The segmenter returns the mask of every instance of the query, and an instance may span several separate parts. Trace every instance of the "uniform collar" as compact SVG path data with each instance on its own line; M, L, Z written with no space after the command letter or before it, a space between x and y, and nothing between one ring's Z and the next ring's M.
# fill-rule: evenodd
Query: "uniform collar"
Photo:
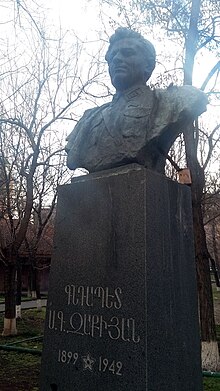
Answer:
M125 91L116 93L113 97L112 102L116 102L122 97L127 101L129 101L141 95L145 92L146 94L146 90L150 90L150 88L146 85L138 84L134 86L133 86L126 90Z

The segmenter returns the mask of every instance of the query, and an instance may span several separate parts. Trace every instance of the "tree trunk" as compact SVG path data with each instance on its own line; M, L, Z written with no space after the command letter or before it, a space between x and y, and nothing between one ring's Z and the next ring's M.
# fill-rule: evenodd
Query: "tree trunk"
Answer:
M213 248L213 252L214 256L215 264L217 271L218 279L219 277L219 260L217 244L216 231L216 223L215 219L213 219L212 224L212 234ZM216 284L219 289L220 285L220 284Z
M200 318L201 340L207 342L216 341L215 323L214 316L214 307L213 302L211 280L210 275L209 258L209 254L206 245L205 231L203 226L202 221L201 205L197 204L193 208L194 233L195 237L195 251L196 255L197 275L197 281L199 298Z
M22 287L22 267L20 263L18 263L17 266L17 281L16 298L16 318L21 318L21 305Z
M5 290L5 307L4 328L2 334L2 336L6 336L15 335L17 334L16 323L16 317L15 308L16 300L15 296L16 290L16 266L14 262L10 262L5 268L4 280Z
M191 188L194 231L194 237L196 264L200 315L200 322L202 345L202 365L203 369L214 371L219 369L219 358L218 347L216 337L213 300L211 282L209 267L209 255L207 247L206 237L204 228L202 210L202 198L205 180L204 177L204 170L199 164L197 157L197 150L198 130L192 125L185 130L184 135L186 153L187 165L191 172L192 182ZM184 84L192 85L192 77L194 65L194 61L197 50L198 38L198 24L201 6L201 0L191 0L191 10L189 28L185 43L184 79Z
M185 51L184 72L184 84L192 85L192 79L194 64L195 56L197 51L198 33L198 23L201 5L201 0L192 0L191 5L191 9L190 22L187 37L185 41Z
M216 264L215 260L211 257L210 258L212 272L214 276L217 289L218 288L220 288L220 284L218 272L216 265Z
M41 298L40 281L40 273L38 269L35 269L36 277L36 290L37 304L37 308L40 312L42 308Z
M32 282L32 267L30 264L28 267L28 284L27 297L30 298L31 298L31 294Z
M37 299L41 299L41 289L40 284L41 286L40 281L41 283L40 278L40 273L38 269L35 269L36 273L36 293Z
M31 295L32 299L36 299L37 298L36 287L36 270L33 266L32 264L31 269Z
M190 169L192 178L191 192L192 198L193 225L194 231L194 240L197 275L197 282L199 302L200 321L200 325L202 345L202 369L214 371L219 370L219 358L218 347L216 337L214 313L214 308L212 292L211 279L209 267L209 252L208 252L202 212L202 200L204 184L204 169L198 164L193 125L190 125L184 134L186 150L187 164Z

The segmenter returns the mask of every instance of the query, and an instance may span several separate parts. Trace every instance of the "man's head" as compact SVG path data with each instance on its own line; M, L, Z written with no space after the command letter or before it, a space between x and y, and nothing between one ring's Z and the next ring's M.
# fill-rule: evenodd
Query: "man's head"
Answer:
M105 58L108 63L109 68L109 72L113 86L115 87L117 91L123 91L136 84L145 84L150 77L155 67L155 63L156 55L154 47L150 42L145 39L137 32L124 28L118 28L115 32L115 34L110 37L110 44L107 52Z

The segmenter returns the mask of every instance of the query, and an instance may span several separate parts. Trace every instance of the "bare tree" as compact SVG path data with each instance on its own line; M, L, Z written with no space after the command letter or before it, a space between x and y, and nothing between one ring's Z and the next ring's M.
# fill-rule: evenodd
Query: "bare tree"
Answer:
M53 152L54 146L54 140L52 144L49 138L45 141L44 148L45 160L39 163L34 178L34 189L33 206L31 216L26 234L25 239L19 251L19 259L20 257L20 253L27 253L29 264L31 291L31 296L37 299L37 307L41 308L41 301L40 280L41 270L49 267L48 259L42 263L39 252L43 250L45 252L44 257L48 258L48 245L50 248L50 255L52 250L52 241L54 225L54 219L57 196L58 189L58 185L63 184L71 178L66 167L66 157L62 148L59 149ZM17 273L16 317L21 317L21 289L18 290L18 285L21 287L21 282L19 285L19 275L21 278L21 273L19 273L22 267L21 263L19 262Z
M19 249L27 236L27 232L33 215L33 209L38 216L39 225L33 248L35 250L51 213L55 202L57 185L63 175L63 159L61 159L61 139L65 140L65 135L61 129L66 128L67 132L76 116L73 111L81 101L90 84L94 82L101 71L92 64L89 68L89 75L82 71L82 61L80 62L81 46L73 34L71 42L61 30L56 36L51 37L41 19L35 19L35 14L25 7L23 2L16 2L16 17L12 36L5 38L3 48L0 54L1 71L0 90L1 109L0 118L0 159L1 185L3 190L1 200L1 260L4 266L5 276L5 318L3 335L16 334L15 305L15 282L16 270L19 265ZM51 211L46 219L42 222L40 211L50 197Z
M219 76L220 64L217 58L220 40L220 3L216 0L169 0L165 1L161 0L134 0L128 5L126 1L107 0L103 3L119 8L120 22L129 27L138 29L155 35L155 39L163 42L165 48L165 36L173 51L168 53L169 58L164 58L168 65L167 71L171 76L171 81L175 72L178 76L177 84L192 84L196 60L202 53L207 55L216 51L216 62L206 76L200 87L209 95L211 104L219 104L220 92L217 87ZM199 299L202 346L202 362L204 368L212 370L219 368L219 355L216 337L213 302L209 266L210 257L207 246L203 220L202 204L203 200L203 191L205 187L205 171L215 159L220 140L219 127L218 123L211 129L207 127L202 129L197 121L184 131L185 150L187 165L190 170L192 179L191 191L192 195L193 214L197 276ZM200 138L206 139L204 150L206 158L199 161L199 155L203 158L200 148ZM163 58L159 57L158 63L163 63ZM111 25L117 25L117 21L111 21ZM171 57L173 66L169 68ZM170 77L166 77L168 82Z

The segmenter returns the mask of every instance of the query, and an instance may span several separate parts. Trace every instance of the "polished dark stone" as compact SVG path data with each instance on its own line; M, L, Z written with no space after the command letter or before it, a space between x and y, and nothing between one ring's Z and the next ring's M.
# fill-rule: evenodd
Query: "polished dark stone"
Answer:
M137 165L130 166L89 175L75 179L72 184L60 187L57 214L53 256L50 275L50 285L47 310L41 373L41 391L55 390L62 391L202 391L200 359L200 345L197 312L197 299L193 250L191 209L190 204L190 189Z

